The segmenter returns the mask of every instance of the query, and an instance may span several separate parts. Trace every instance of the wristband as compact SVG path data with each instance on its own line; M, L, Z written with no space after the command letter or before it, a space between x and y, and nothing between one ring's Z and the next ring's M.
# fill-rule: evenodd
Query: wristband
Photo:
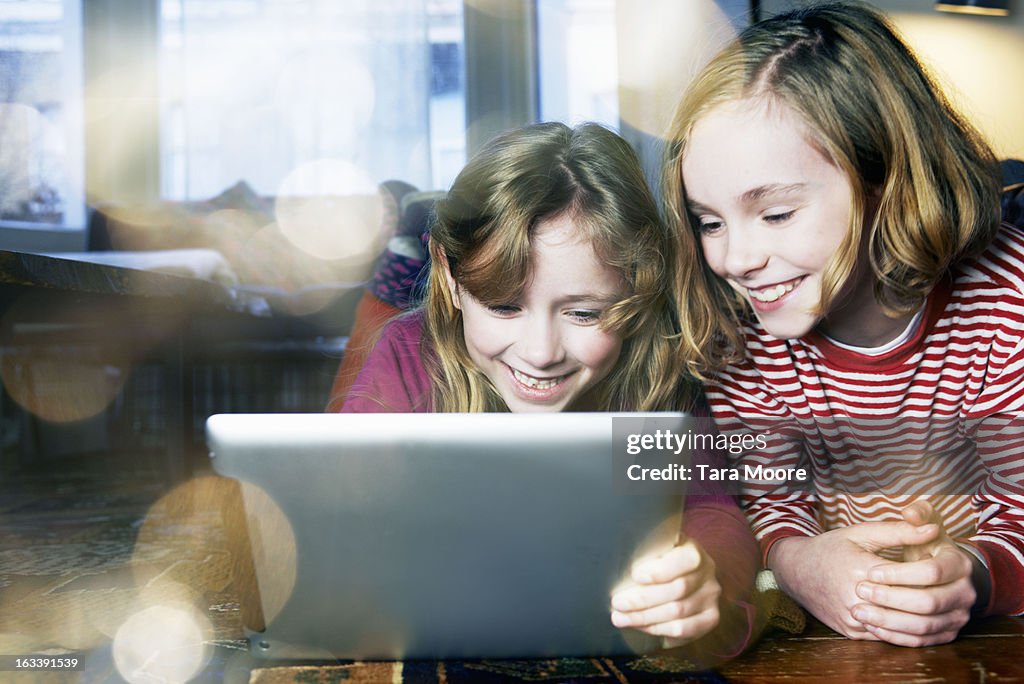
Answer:
M991 574L983 556L976 548L968 544L957 542L958 547L967 552L971 560L972 568L971 581L976 593L976 598L971 610L972 615L982 615L988 607L991 595Z

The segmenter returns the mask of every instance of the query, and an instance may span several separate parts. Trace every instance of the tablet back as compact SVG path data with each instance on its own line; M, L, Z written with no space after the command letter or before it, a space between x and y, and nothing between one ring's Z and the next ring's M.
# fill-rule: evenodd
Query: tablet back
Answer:
M613 490L612 414L337 414L215 415L207 421L207 437L216 472L241 480L263 615L251 638L254 653L271 658L327 658L362 659L589 656L630 653L658 648L655 639L614 629L609 620L609 596L640 552L672 545L681 518L680 495L624 495Z

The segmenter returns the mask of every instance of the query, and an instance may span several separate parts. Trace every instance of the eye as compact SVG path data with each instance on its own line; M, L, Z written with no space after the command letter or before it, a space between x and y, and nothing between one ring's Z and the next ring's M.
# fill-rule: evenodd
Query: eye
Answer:
M703 216L697 218L698 226L698 233L702 235L713 235L723 230L725 226L724 222L718 219L710 217Z
M501 304L499 305L486 305L486 307L490 313L500 317L510 317L520 312L520 308L518 306L510 304Z
M795 210L789 210L787 211L773 211L764 215L763 219L766 223L773 224L778 224L783 223L792 218L795 213Z
M567 314L569 318L580 324L588 325L597 323L601 318L603 312L599 310L591 310L578 309L568 311Z

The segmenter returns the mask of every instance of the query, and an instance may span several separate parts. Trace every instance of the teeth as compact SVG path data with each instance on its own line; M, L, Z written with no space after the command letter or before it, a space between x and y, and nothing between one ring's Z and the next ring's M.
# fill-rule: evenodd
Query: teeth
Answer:
M515 369L512 369L514 377L521 383L531 388L544 390L553 388L559 384L562 378L544 379L539 379L522 373Z
M796 280L787 284L779 284L771 288L763 290L749 290L750 295L755 299L762 302L773 302L778 300L778 299L794 289Z

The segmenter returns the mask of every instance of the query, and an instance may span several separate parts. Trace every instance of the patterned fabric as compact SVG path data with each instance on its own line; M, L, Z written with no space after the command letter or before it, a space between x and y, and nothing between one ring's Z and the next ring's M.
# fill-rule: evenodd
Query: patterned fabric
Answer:
M253 670L249 684L297 684L339 682L378 684L382 682L428 684L467 684L533 682L585 682L589 684L626 684L630 682L673 683L724 683L730 681L713 671L703 671L693 662L683 657L661 656L639 656L619 658L575 658L520 660L365 662L342 663L335 665L279 666Z
M727 369L707 391L713 412L721 430L766 434L767 448L738 456L736 466L806 469L814 483L814 493L801 492L775 478L745 481L745 506L764 553L781 537L813 534L863 521L899 519L901 507L926 494L942 515L950 534L979 551L993 578L988 614L1024 614L1024 459L1024 382L1024 233L1005 225L992 246L979 258L958 265L951 280L938 286L928 299L922 324L906 342L880 355L868 356L837 346L816 332L795 340L775 340L754 321L745 328L747 359Z
M408 244L408 240L393 238L374 272L371 282L368 286L369 290L382 301L403 310L410 308L418 275L426 263L425 251L421 256L409 256L401 251L401 247Z
M382 301L401 310L410 309L421 299L426 272L425 266L428 262L427 245L429 237L429 229L434 203L444 192L411 192L402 198L400 219L395 237L390 240L387 249L378 263L368 287L369 291Z

